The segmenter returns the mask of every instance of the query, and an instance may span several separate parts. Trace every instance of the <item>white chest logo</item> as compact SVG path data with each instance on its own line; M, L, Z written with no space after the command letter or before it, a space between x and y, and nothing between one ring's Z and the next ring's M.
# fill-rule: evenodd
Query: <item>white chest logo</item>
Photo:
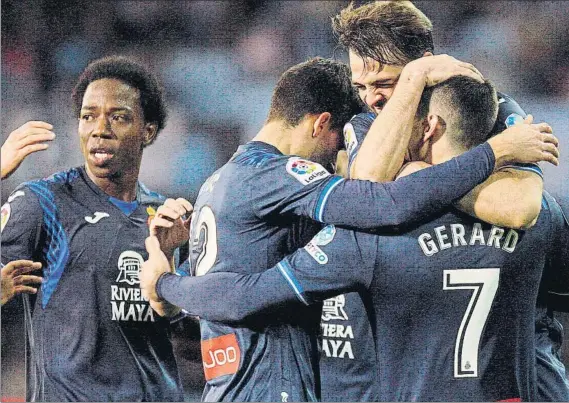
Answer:
M139 272L142 264L144 260L142 256L138 253L133 251L123 251L119 257L118 264L119 274L115 282L121 282L126 283L130 285L139 284Z
M109 217L109 214L104 212L95 212L93 217L87 216L84 217L87 222L93 224L94 224L100 221L100 220L104 218Z
M323 304L322 317L322 321L337 320L349 320L348 316L344 308L346 303L344 295L338 295L338 296L325 300Z

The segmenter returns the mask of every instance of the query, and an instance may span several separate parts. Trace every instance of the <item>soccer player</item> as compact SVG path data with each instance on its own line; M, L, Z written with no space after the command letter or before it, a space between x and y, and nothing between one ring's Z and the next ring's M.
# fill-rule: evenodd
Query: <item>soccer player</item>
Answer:
M390 101L400 89L399 81L401 71L405 66L433 53L432 25L429 19L409 1L377 1L355 8L350 5L333 19L333 27L341 45L348 49L353 82L358 88L361 96L372 111L379 116L366 139L366 129L373 121L373 117L362 117L353 122L354 127L346 138L350 161L349 166L353 177L374 180L386 180L390 177L379 169L377 155L369 152L386 141L387 129L402 134L407 133L411 110L401 110L397 120L386 120L385 111L398 106ZM517 165L494 175L493 180L478 188L460 201L458 205L466 211L473 210L485 221L509 227L522 228L532 224L540 210L543 185L541 171L537 165ZM565 371L557 356L560 345L557 341L561 339L560 325L553 316L553 311L549 308L547 318L540 316L536 317L536 344L542 347L538 352L538 377L551 379L540 383L540 390L551 390L539 396L541 400L569 401L569 385L565 379ZM369 361L361 363L324 357L322 363L323 398L330 400L339 399L353 400L361 391L357 388L362 385L362 374L369 366ZM498 133L527 116L513 98L499 92L499 114L491 135ZM364 316L356 314L350 324L355 329L361 329L361 333L355 332L354 338L360 346L370 344ZM358 312L361 305L357 295L346 296L345 310ZM404 151L401 147L397 150L387 148L386 156L402 160ZM361 375L357 378L345 377L343 373L356 371ZM342 396L341 391L350 389L350 384L356 394ZM567 310L568 302L556 304L558 310ZM411 91L407 91L410 103L417 102ZM393 164L389 175L397 171L399 164ZM539 357L550 350L549 357ZM358 154L360 147L366 149ZM539 298L543 301L552 298ZM545 335L549 335L549 344Z
M89 64L78 79L72 95L73 105L79 124L78 133L85 164L43 179L24 183L11 194L9 205L11 212L2 232L2 262L24 259L38 260L43 266L43 281L32 312L29 304L25 305L30 350L29 359L27 401L182 401L183 393L172 348L168 321L157 315L140 293L138 271L146 256L143 240L149 235L148 222L164 198L137 181L143 152L153 142L165 123L166 111L161 88L154 75L143 66L126 58L108 57Z
M484 223L451 207L418 225L402 228L398 234L388 230L374 234L354 232L328 225L304 247L266 272L246 275L239 267L231 267L232 273L215 272L201 277L183 278L168 273L168 261L153 236L147 240L150 263L144 265L143 271L153 271L157 280L154 298L164 298L196 315L212 320L261 325L273 318L298 322L303 315L302 307L343 292L354 291L362 293L370 317L379 365L375 378L379 401L492 401L510 399L535 400L537 391L535 376L534 315L541 273L562 289L569 280L568 249L550 242L551 234L562 233L565 240L569 230L557 203L545 194L543 209L535 226L527 231L509 229ZM421 156L430 163L438 164L462 154L469 148L484 141L494 122L498 105L495 91L489 83L480 83L464 77L455 77L426 92L414 129L412 153ZM238 356L226 350L226 356L211 354L212 360L233 357L238 362ZM562 270L550 270L553 265L562 265ZM213 302L208 299L217 294L221 296Z
M46 150L49 146L45 141L52 141L56 135L51 131L52 125L39 121L29 121L11 133L1 147L1 178L5 179L11 175L28 155L37 151ZM41 263L27 260L19 260L2 264L1 275L1 306L20 293L34 294L38 291L33 285L40 285L43 278L28 273L41 269ZM3 230L5 223L9 218L10 212L10 207L8 203L2 206L1 217L1 229Z
M199 275L212 271L231 271L254 272L268 267L306 242L321 227L315 221L365 228L390 227L404 225L439 210L470 189L474 182L484 180L472 177L489 174L482 151L488 143L452 161L422 172L418 176L387 184L375 184L364 181L348 181L328 173L322 166L330 166L339 148L339 135L344 123L360 108L360 103L350 84L347 68L341 64L317 58L293 67L283 74L274 91L267 122L251 143L242 146L227 164L211 176L202 187L196 203L191 232L192 269ZM237 327L201 320L202 352L207 383L203 400L314 400L320 398L315 344L320 314L319 307L310 307L300 313L290 312L287 316ZM475 174L466 166L480 163ZM161 244L169 258L173 248ZM424 186L425 180L437 188L436 192ZM491 141L517 138L511 134ZM145 278L141 274L141 285L144 289Z

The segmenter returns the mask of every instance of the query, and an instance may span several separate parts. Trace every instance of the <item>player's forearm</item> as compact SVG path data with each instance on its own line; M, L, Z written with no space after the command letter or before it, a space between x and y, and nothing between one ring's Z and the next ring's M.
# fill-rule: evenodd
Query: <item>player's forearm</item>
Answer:
M374 121L369 130L352 164L350 173L352 178L381 182L392 181L402 165L412 132L413 122L425 83L425 78L417 74L407 74L404 69L393 95L382 111Z
M517 229L527 229L535 224L541 209L543 181L539 175L531 172L512 170L506 170L495 173L486 181L474 189L456 204L459 209L484 221L495 225Z
M158 282L156 289L159 297L185 310L188 314L209 320L230 323L241 322L253 316L274 311L284 304L296 302L296 297L282 276L274 268L262 273L247 275L229 272L217 272L198 277L183 277L171 274L163 275Z
M316 219L325 223L365 229L406 225L425 218L444 209L488 178L493 172L495 163L494 154L490 146L485 143L447 162L425 169L393 182L385 183L375 183L364 181L344 181L336 186L329 196L324 206L318 205Z

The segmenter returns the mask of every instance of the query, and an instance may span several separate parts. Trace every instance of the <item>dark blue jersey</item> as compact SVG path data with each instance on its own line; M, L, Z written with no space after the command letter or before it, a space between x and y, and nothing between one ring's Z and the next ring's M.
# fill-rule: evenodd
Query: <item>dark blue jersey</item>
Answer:
M165 199L138 184L137 203L115 203L90 180L83 168L75 168L46 179L26 183L16 188L3 208L2 263L18 259L42 261L44 280L38 293L33 312L26 312L30 350L30 365L28 369L28 401L182 401L183 394L171 343L168 321L155 314L140 292L138 274L141 264L148 257L143 243L148 234L148 218Z
M368 354L361 357L362 362L330 359L323 356L321 363L322 385L323 396L328 395L331 401L336 396L351 401L358 400L358 395L365 395L370 386L370 379L374 372L373 367L375 363L369 359ZM375 117L374 113L361 113L353 118L344 128L345 147L348 154L348 172ZM499 108L496 122L489 136L498 134L514 124L522 122L527 115L517 102L507 95L502 93L498 93ZM369 345L373 343L369 336L369 325L366 315L359 314L354 317L359 322L353 325L355 329L360 329L359 333L354 333L354 338L358 340L360 345ZM502 168L511 168L521 170L531 171L543 177L541 170L537 164L516 164ZM347 309L357 309L361 304L358 294L353 293L347 301ZM543 368L546 375L559 366L552 356L553 368ZM359 376L351 378L345 375L355 369L357 367ZM544 331L536 334L542 346L545 342ZM548 361L538 359L538 370L539 372ZM553 334L558 333L558 327L552 325L547 332ZM346 385L350 380L354 380L351 387ZM561 391L566 387L561 383ZM348 390L355 392L347 394ZM353 307L348 306L353 303ZM541 351L537 351L538 356Z
M360 181L351 181L329 174L321 165L293 156L282 155L277 149L265 143L251 142L241 147L228 163L210 177L202 187L196 202L190 237L192 270L198 275L224 271L251 273L265 270L302 245L321 228L316 222L327 222L359 228L391 227L401 225L439 210L486 178L493 169L493 155L487 144L461 157L397 182L382 184ZM317 340L319 307L303 308L301 312L287 311L280 315L236 327L215 323L215 316L201 321L203 359L207 383L204 393L204 400L314 400L319 398ZM192 308L183 304L185 290L174 285L165 295L168 300L192 313ZM431 183L435 191L424 188L425 181ZM216 299L224 296L214 295Z
M213 273L210 278L182 278L172 275L162 276L157 288L162 293L177 284L184 284L187 292L186 304L194 306L193 313L223 320L241 321L256 318L259 312L278 314L286 304L298 313L301 306L319 302L340 293L355 291L369 295L373 304L369 312L379 365L376 371L377 399L381 401L491 401L511 399L535 400L537 396L534 337L536 300L541 277L549 275L548 256L560 246L549 242L552 234L569 230L559 225L559 206L548 201L544 206L536 225L526 232L491 226L452 210L429 222L398 235L357 233L329 226L316 235L310 243L266 272L250 275L231 273ZM209 305L203 303L204 296L223 290L223 300Z
M560 351L563 340L563 328L560 322L555 318L554 310L565 311L569 310L569 223L563 209L563 205L560 199L560 213L556 217L559 226L566 229L552 234L550 242L557 247L548 257L548 265L553 268L542 280L538 297L536 321L535 325L536 333L536 366L538 386L538 401L569 401L569 383L566 370L560 358Z
M375 401L375 396L373 388L375 378L375 369L376 361L375 344L365 305L361 295L355 292L351 292L333 297L323 301L321 324L322 348L320 358L320 370L322 401ZM372 302L367 297L366 303Z

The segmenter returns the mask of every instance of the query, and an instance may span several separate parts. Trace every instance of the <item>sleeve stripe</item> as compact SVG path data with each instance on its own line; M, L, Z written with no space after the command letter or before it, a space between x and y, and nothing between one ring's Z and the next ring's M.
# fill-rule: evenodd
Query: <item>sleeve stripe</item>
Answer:
M316 221L323 222L323 217L324 209L328 198L331 193L336 186L344 180L342 177L337 176L332 178L324 188L321 193L317 203L314 216Z
M299 300L305 305L309 305L302 295L303 291L302 287L292 272L291 268L289 264L286 260L283 260L277 264L278 269L285 278L296 294Z
M527 171L535 173L541 177L542 179L543 177L543 173L541 169L537 166L529 166L511 165L507 165L500 168L499 171L506 169L513 169Z

